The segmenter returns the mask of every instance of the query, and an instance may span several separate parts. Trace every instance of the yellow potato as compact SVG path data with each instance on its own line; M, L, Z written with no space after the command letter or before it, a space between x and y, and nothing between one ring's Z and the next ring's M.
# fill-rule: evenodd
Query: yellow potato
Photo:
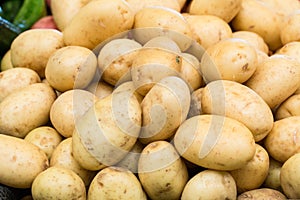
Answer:
M96 0L90 2L81 8L73 18L69 24L64 28L63 33L63 38L66 45L71 46L69 45L82 46L93 50L96 46L110 37L128 30L132 28L134 20L134 14L132 10L128 4L123 0L116 0L112 1L108 0Z
M11 60L11 52L9 49L4 55L1 60L0 71L5 71L5 70L13 68L13 66Z
M42 126L37 128L36 128L29 132L24 139L25 140L37 146L43 151L44 151L48 158L49 159L50 159L54 150L59 145L62 140L62 136L53 128L48 126Z
M253 90L262 97L269 106L272 109L279 105L296 91L300 86L300 63L286 56L280 55L273 55L260 64L255 72L251 77L245 84Z
M81 167L77 161L74 158L72 151L72 139L71 137L63 140L54 150L50 160L50 166L64 167L73 171L82 179L85 185L85 186L89 186L92 180L96 174L96 172L87 170Z
M88 200L109 199L127 200L131 199L146 200L147 198L145 193L142 188L141 184L135 175L131 171L118 167L112 166L103 169L99 171L91 183L89 187L88 194Z
M137 140L141 127L141 107L139 102L135 95L134 96L135 89L132 82L125 82L116 88L111 95L97 101L95 103L83 116L78 119L73 134L73 141L72 145L74 157L83 168L90 170L98 170L115 164L125 157Z
M181 7L182 1L181 4L177 1L179 0L163 0L165 1L157 0L125 0L130 6L133 10L135 14L136 13L140 10L146 7L153 6L159 6L166 7L172 9L173 9L179 12L181 9Z
M257 67L257 54L255 48L253 47L243 39L238 39L234 38L232 39L222 40L216 44L209 47L202 57L201 62L200 68L204 79L206 83L216 80L230 80L242 83L246 81L252 76L255 71Z
M241 194L237 197L237 200L285 200L287 199L285 195L282 193L280 191L268 188L261 188L257 189L251 190L245 192Z
M284 193L288 198L293 199L299 199L300 197L300 168L299 170L300 154L298 153L296 153L285 162L282 166L280 174L281 187L282 187Z
M87 91L79 89L70 90L63 93L56 99L51 107L50 112L50 118L51 122L54 127L62 136L67 137L71 137L76 124L76 120L86 113L89 108L93 106L97 99L97 97L91 93Z
M217 199L236 200L237 194L236 184L235 181L229 172L225 172L214 170L207 169L200 172L191 178L187 183L182 193L181 200L188 200L209 199Z
M9 186L16 188L30 188L32 183L38 174L47 168L49 164L46 154L36 146L25 140L11 136L0 134L0 149L1 153L0 162L0 183Z
M169 37L165 36L158 36L151 39L144 44L143 47L153 47L165 49L175 53L179 54L181 53L181 49L179 47L176 42Z
M300 15L299 11L289 16L287 20L283 26L280 33L280 37L283 45L287 44L287 43L295 41L299 41L300 39L299 34L300 34L299 30L300 26Z
M40 126L45 125L49 121L49 117L50 109L56 97L54 90L46 84L42 83L36 83L28 86L24 88L14 92L5 98L0 104L0 133L10 135L17 137L23 138L32 130Z
M186 183L187 183L188 179L188 172L184 162L183 161L176 151L173 145L168 142L164 141L156 141L147 145L143 150L140 156L138 167L138 176L141 183L148 196L152 199L162 200L167 199L179 199Z
M282 165L283 164L277 161L271 157L270 158L268 174L263 184L263 187L265 187L273 189L280 191L282 191L280 181L280 173Z
M295 42L290 42L284 45L279 49L275 52L275 54L284 55L288 56L295 59L299 62L300 62L300 41L293 41Z
M188 119L180 125L175 134L174 141L175 147L181 156L187 160L202 167L219 170L234 170L244 166L255 156L255 142L251 132L245 125L233 119L227 117L216 115L199 115Z
M75 0L71 1L65 0L51 0L51 12L56 25L57 26L59 30L63 31L65 27L69 24L72 19L82 7L91 1L92 0Z
M273 126L274 121L272 111L262 98L251 89L239 83L232 81L222 80L211 82L205 86L202 92L201 103L202 112L208 114L212 114L223 115L234 119L244 124L252 133L255 141L260 141L267 136L267 135L271 130Z
M101 99L111 94L114 88L114 87L110 85L103 81L98 81L100 82L93 82L85 89L88 91L92 93L97 97L100 99Z
M84 47L76 46L66 46L54 52L50 57L47 63L45 71L45 75L48 82L52 87L61 92L64 92L68 90L77 89L82 89L88 86L88 85L92 80L95 74L97 67L97 58L95 54L90 50Z
M45 78L45 69L49 58L57 49L61 48L65 45L63 39L63 35L60 31L53 29L30 29L18 35L13 41L11 45L11 62L14 67L22 67L29 68L37 72L41 78Z
M11 68L13 69L6 70L2 72L0 72L0 103L7 96L13 92L32 84L41 82L41 80L38 74L33 70L26 68Z
M232 34L232 31L229 25L222 19L216 16L212 15L199 15L201 14L193 15L185 13L183 15L185 18L190 27L193 34L193 39L197 41L204 49L206 49L211 46L222 40L226 39L231 38Z
M289 117L294 116L300 116L299 107L300 109L300 94L295 94L293 95L292 95L286 100L281 104L279 106L276 110L275 117L276 120L278 120Z
M154 141L167 139L173 135L179 126L186 118L189 110L190 104L190 92L188 87L186 83L181 79L177 77L172 76L164 78L155 85L151 89L144 98L141 104L142 112L142 129L139 136L139 141L145 144L147 144Z
M240 193L259 188L262 185L268 174L269 166L269 156L267 151L260 145L256 144L256 152L252 160L251 160L244 166L243 167L236 170L230 171L230 173L235 181L236 183L238 193Z
M275 121L272 129L265 139L264 144L265 147L270 155L271 156L278 161L282 163L286 161L289 158L296 153L300 153L300 145L297 141L297 139L300 135L299 131L300 127L300 116L294 116L290 117Z
M191 100L188 116L187 118L190 118L197 115L203 114L201 106L201 102L202 94L204 88L200 88L196 90L191 94Z
M33 199L37 200L50 199L71 199L86 200L86 189L82 180L76 173L69 169L61 167L50 167L39 174L32 183L31 192Z

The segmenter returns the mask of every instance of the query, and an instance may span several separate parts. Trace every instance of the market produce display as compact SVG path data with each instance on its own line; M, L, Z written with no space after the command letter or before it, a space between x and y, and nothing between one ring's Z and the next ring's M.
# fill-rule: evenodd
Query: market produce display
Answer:
M295 0L74 0L0 0L0 51L1 56L0 75L0 199L43 200L51 199L124 200L175 200L212 199L221 200L300 199L300 84L300 40L299 36L300 18L300 1Z

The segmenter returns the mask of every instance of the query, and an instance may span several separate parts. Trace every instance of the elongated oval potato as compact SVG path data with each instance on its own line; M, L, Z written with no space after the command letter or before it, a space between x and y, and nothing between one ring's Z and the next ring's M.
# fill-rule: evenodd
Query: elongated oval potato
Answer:
M269 188L258 188L260 189L255 189L244 192L237 197L237 200L285 200L287 199L285 195L281 192L277 190Z
M108 199L112 199L127 200L131 199L146 200L147 198L145 193L142 188L141 184L135 175L130 171L119 167L111 166L100 170L92 181L89 187L88 194L88 200Z
M44 83L36 83L30 85L11 94L4 99L0 104L0 133L10 135L17 137L23 138L32 130L42 125L44 125L49 121L49 117L50 109L53 103L56 98L56 94L51 87Z
M187 160L202 167L219 170L234 170L244 166L252 159L255 154L255 142L251 131L243 124L238 121L231 118L218 115L207 115L199 115L188 119L180 125L175 134L174 139L174 143L175 147L181 156Z
M28 68L12 68L12 69L1 72L0 73L0 102L7 96L11 93L17 90L25 87L31 84L41 82L41 80L39 76L35 71Z
M293 94L281 104L279 106L276 110L275 113L275 119L278 120L293 116L300 116L300 94Z
M140 156L138 167L138 176L141 183L148 196L152 199L162 200L165 199L179 199L186 183L187 183L188 179L188 172L185 164L181 157L179 156L174 147L171 143L164 141L156 141L147 145L143 150Z
M139 102L134 94L135 90L132 82L125 82L115 89L112 94L95 102L95 104L81 117L77 120L73 134L73 141L72 145L74 157L83 168L90 170L98 170L108 166L114 165L127 155L127 154L134 145L140 132L142 119L141 118L141 107Z
M63 31L63 38L66 45L70 45L81 46L91 49L93 49L99 44L110 37L128 30L132 28L134 20L134 14L132 10L128 4L123 0L116 0L112 1L108 0L95 0L97 1L92 1L87 4L80 9Z
M214 114L223 115L234 119L242 123L247 126L252 133L255 141L259 141L266 137L271 130L273 126L274 121L272 111L262 98L250 88L237 82L224 80L220 80L211 82L205 86L202 92L201 104L202 112L208 114Z
M39 200L46 199L71 199L86 200L86 189L82 180L76 173L69 169L61 167L57 167L53 166L40 173L34 180L31 188L31 192L33 199Z
M50 166L54 166L63 167L71 170L75 172L82 179L85 184L85 186L89 186L89 185L96 174L96 172L84 169L79 164L74 158L72 151L72 138L70 137L65 139L55 148L55 149L52 154L50 161Z
M92 0L75 0L71 1L65 0L51 0L51 4L50 2L51 8L51 13L57 26L59 30L63 31L65 27L69 24L72 19L82 7L91 1Z
M65 45L63 39L63 35L60 31L53 29L30 29L18 35L13 41L11 45L11 59L13 67L22 67L29 68L37 72L41 78L45 78L45 69L49 58L57 49L61 48Z
M11 136L0 134L0 150L2 155L0 158L0 183L9 186L17 188L30 188L33 182L37 175L43 171L48 168L49 164L48 159L46 155L43 151L33 144L29 142L22 139Z
M179 126L186 118L189 110L190 104L190 92L188 87L186 83L181 79L177 77L172 76L164 78L155 85L151 89L144 98L141 104L142 110L142 128L139 137L139 141L145 144L155 141L160 140L165 140L171 137Z
M262 185L268 174L269 166L269 156L267 151L260 145L256 144L256 151L254 156L252 160L251 160L244 166L243 167L236 170L230 171L230 173L236 182L237 190L239 194L250 190L259 188Z
M297 141L300 136L300 116L292 116L290 117L275 121L272 129L265 139L264 141L264 145L268 152L273 158L282 163L283 163L289 158L296 153L300 153L300 145Z
M237 15L241 8L242 0L212 0L208 1L204 0L194 0L190 2L189 9L189 13L192 14L202 15L205 14L214 15L219 17L225 21L227 23L228 23Z
M194 176L189 180L184 188L181 198L183 200L188 200L209 199L217 199L236 200L237 194L236 184L235 181L229 172L225 172L221 171L207 169L200 172Z

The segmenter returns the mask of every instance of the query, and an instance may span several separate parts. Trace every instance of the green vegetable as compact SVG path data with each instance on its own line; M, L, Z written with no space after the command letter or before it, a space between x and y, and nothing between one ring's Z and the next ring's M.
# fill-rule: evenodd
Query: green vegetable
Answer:
M17 25L21 30L22 31L29 29L36 21L45 16L46 16L47 12L47 9L46 4L44 0L24 0L24 2L18 13L13 21L13 24Z
M6 0L2 2L1 3L2 13L1 17L5 18L6 20L10 21L14 20L15 17L19 11L23 3L23 0Z

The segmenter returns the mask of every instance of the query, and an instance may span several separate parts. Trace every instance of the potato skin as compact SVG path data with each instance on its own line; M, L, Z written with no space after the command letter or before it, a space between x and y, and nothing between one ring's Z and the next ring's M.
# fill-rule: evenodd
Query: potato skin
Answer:
M36 146L29 142L22 139L11 136L0 134L0 149L1 153L0 162L0 183L9 186L17 188L30 188L33 182L37 175L43 171L48 168L49 164L48 159L45 153Z
M4 99L0 104L0 133L10 135L17 137L23 138L33 129L46 124L49 120L49 115L50 109L56 97L56 93L54 91L51 87L44 83L36 83L30 85L11 94Z
M261 188L257 189L251 190L245 192L241 194L237 197L237 200L285 200L287 199L285 195L282 193L280 191L268 188Z
M300 116L299 107L300 109L300 94L293 94L280 105L279 106L276 110L275 113L275 120L278 120L293 116Z
M181 156L189 161L202 167L218 170L234 170L242 167L253 158L255 151L255 142L251 131L243 124L231 118L217 115L207 115L199 115L188 119L180 125L175 134L174 139L175 147Z

